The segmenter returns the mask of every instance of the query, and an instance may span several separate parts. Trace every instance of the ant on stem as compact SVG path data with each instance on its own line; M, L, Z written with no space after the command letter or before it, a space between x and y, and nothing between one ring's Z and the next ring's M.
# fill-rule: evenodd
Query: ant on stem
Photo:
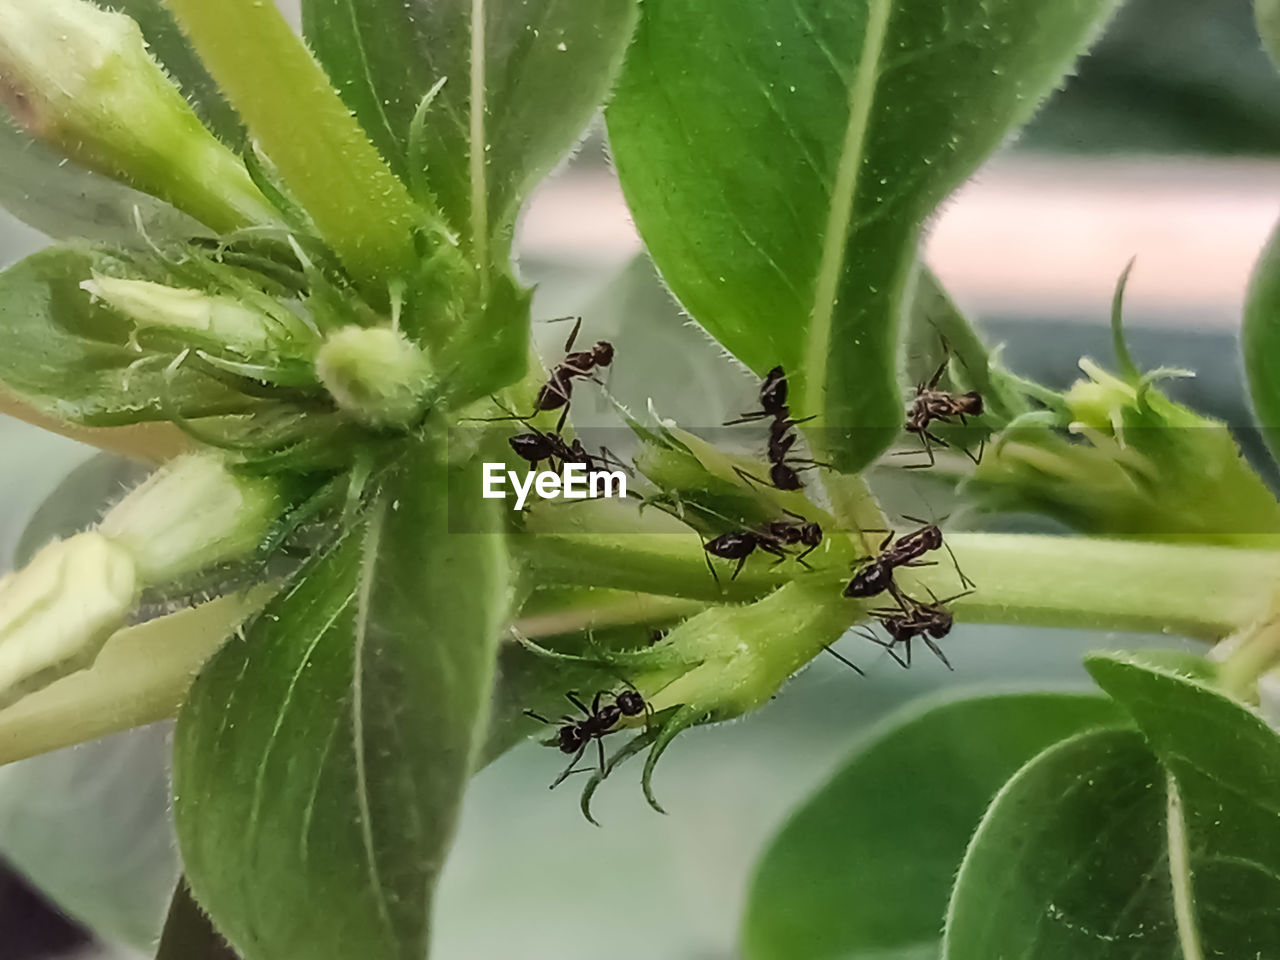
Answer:
M969 590L941 601L930 592L933 603L922 603L900 594L895 595L900 605L900 610L878 610L870 612L890 636L887 642L869 632L863 634L886 650L903 668L910 668L912 659L912 641L919 637L949 670L955 669L936 642L949 634L954 624L954 617L945 605L973 591ZM905 649L905 657L899 657L895 649L900 643Z
M767 522L762 529L741 529L727 532L704 543L704 550L712 556L739 561L730 580L735 579L752 553L758 550L774 555L779 564L789 556L785 547L803 545L805 549L795 557L797 562L808 568L805 558L821 544L823 535L820 525L797 514L784 511L795 520L776 520Z
M904 516L909 521L922 524L919 529L900 536L895 541L893 532L889 532L880 545L878 554L858 569L844 590L844 597L865 598L875 596L887 590L896 593L893 575L897 568L934 565L921 559L926 553L942 548L946 548L966 589L974 586L956 563L954 555L945 543L941 529L936 523L928 523L916 517Z
M951 361L944 338L943 347L947 355L929 380L918 384L913 397L907 408L905 431L920 437L929 463L912 465L906 469L930 468L936 463L933 446L950 447L948 443L929 430L934 422L953 424L957 421L967 426L969 416L980 416L984 411L983 399L976 390L957 395L937 388ZM983 446L975 457L967 448L961 447L964 453L976 464L981 461Z
M739 418L725 422L727 426L767 419L771 420L767 450L767 459L770 465L768 485L784 491L799 491L804 487L798 475L801 470L830 466L808 458L791 457L789 452L798 437L793 428L814 418L792 419L787 401L789 388L783 366L779 365L771 369L762 382L759 393L760 409L743 414ZM734 471L745 480L763 484L762 480L736 466Z
M582 719L566 716L562 717L559 723L549 720L530 710L523 711L528 717L551 726L557 726L557 747L564 754L573 756L571 762L549 787L553 789L577 771L575 767L592 741L598 745L598 770L602 776L606 768L603 737L611 733L619 732L616 725L625 717L633 717L648 713L649 707L641 694L633 688L617 693L598 691L588 708L575 691L566 692L566 698L584 715ZM611 697L612 703L602 703L605 697Z

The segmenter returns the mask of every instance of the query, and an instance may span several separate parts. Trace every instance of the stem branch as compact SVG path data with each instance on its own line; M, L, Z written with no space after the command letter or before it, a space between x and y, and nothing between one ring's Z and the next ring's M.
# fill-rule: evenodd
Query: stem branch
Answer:
M1168 633L1213 641L1264 614L1280 576L1280 552L1181 544L1175 545L1093 538L957 533L947 539L963 571L979 585L973 593L956 599L951 605L960 621ZM517 537L513 549L537 582L636 590L672 597L715 602L750 600L764 595L796 576L793 564L775 567L753 559L736 580L714 581L706 567L702 545L695 536L630 534L625 535L561 534ZM901 583L909 592L922 594L926 587L944 597L958 590L956 573L944 558L937 566L901 572ZM830 579L834 591L849 574L841 565L826 565L814 554L816 571L800 575L809 582ZM834 556L847 556L847 550L834 549Z
M318 230L356 278L364 282L380 282L405 271L413 258L412 232L421 216L404 185L397 179L331 85L330 80L272 3L259 0L165 0L211 73L312 218Z

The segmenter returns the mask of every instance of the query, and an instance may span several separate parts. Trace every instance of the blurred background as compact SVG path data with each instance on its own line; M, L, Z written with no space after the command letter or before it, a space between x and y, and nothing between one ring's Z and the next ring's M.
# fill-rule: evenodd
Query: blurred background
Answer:
M947 205L934 226L927 251L935 270L1016 370L1057 385L1072 380L1078 355L1110 356L1106 323L1113 283L1130 256L1139 258L1130 288L1128 321L1139 364L1194 367L1200 376L1179 386L1181 398L1236 425L1249 422L1235 341L1246 277L1280 209L1280 80L1258 46L1249 0L1131 0L1076 75L1025 132ZM664 759L655 782L670 816L657 816L640 800L636 769L624 768L596 797L601 830L582 820L572 786L549 792L560 755L533 744L515 750L476 777L438 904L437 957L452 958L731 960L752 863L786 816L884 716L919 698L994 687L1084 685L1080 654L1111 641L1089 633L961 627L952 636L953 675L928 658L906 673L869 646L847 638L841 649L869 671L865 681L825 657L792 682L776 702L741 722L686 733ZM162 726L0 769L0 960L142 956L161 919L176 866L167 822L165 730ZM526 276L539 283L537 317L584 312L587 336L612 338L620 351L610 388L624 402L643 409L649 396L661 397L664 414L704 421L748 405L752 385L684 322L643 264L628 266L640 248L596 135L539 193L523 221L520 246ZM0 417L0 556L8 560L43 500L62 482L75 492L38 519L44 532L89 523L94 505L118 494L128 471L70 442ZM0 212L0 262L6 265L43 246L44 237ZM549 344L563 337L561 328L544 328Z

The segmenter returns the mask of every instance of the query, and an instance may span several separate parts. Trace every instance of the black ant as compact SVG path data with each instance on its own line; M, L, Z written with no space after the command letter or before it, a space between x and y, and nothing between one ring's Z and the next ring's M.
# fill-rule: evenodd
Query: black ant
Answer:
M716 537L704 544L705 551L712 556L739 561L730 580L737 577L750 555L757 549L777 557L780 564L788 555L784 547L802 545L806 548L795 559L802 565L808 567L805 558L821 544L823 535L820 525L791 512L785 511L796 520L777 520L767 522L762 529L743 529L731 531Z
M601 691L596 694L589 708L572 690L565 697L584 714L584 720L566 716L557 724L530 710L524 710L526 715L547 725L557 726L557 748L566 755L572 754L572 761L550 786L552 790L575 772L576 765L591 742L596 741L599 753L599 770L602 776L605 771L603 737L617 731L616 726L623 717L632 717L647 713L649 707L640 693L633 689L615 693ZM613 703L601 703L606 696L612 698Z
M800 470L828 465L806 458L795 458L788 454L797 439L794 427L814 417L792 420L787 402L789 388L783 366L779 365L771 369L762 382L759 393L761 409L743 414L737 419L726 422L726 426L766 419L771 419L767 452L769 464L769 485L784 491L799 491L804 487L799 477ZM735 466L735 472L745 480L763 483L760 479Z
M788 394L788 386L784 368L780 364L770 370L762 382L759 393L761 410L743 414L737 419L728 421L723 425L730 426L765 419L785 419L790 411L787 404Z
M954 668L936 642L949 634L954 624L954 616L944 605L967 594L960 594L943 601L933 598L934 602L926 604L899 595L900 610L888 610L872 611L872 615L888 633L890 638L887 642L868 634L872 641L886 648L890 654L904 668L910 668L912 657L912 641L919 637L950 671ZM905 649L905 659L898 656L894 648L901 643Z
M558 433L567 418L575 378L591 378L597 369L610 366L614 357L614 346L606 341L599 341L590 350L573 352L572 348L582 325L582 318L579 316L564 348L566 355L562 361L551 370L548 380L540 389L535 399L534 413L559 409L564 410L556 429Z
M928 381L917 385L915 394L907 409L905 431L920 437L930 461L916 467L931 467L936 463L932 445L946 447L951 446L928 429L934 421L951 424L958 420L963 425L967 425L967 416L979 416L985 411L982 396L976 390L958 395L938 389L938 385L951 360L947 356ZM981 447L977 456L962 448L967 456L976 464L981 460Z
M805 558L821 544L823 537L823 532L818 522L810 521L790 511L784 511L795 520L777 520L768 522L765 527L770 536L787 546L803 545L806 549L796 556L797 562L803 563Z
M627 471L626 465L612 458L606 449L597 455L589 454L580 439L576 438L570 443L557 433L546 433L530 426L530 432L513 436L507 440L511 449L534 469L544 460L554 466L557 459L562 467L571 464L581 464L588 473L594 472L601 466L614 466Z
M844 596L851 598L865 598L875 596L887 590L897 594L893 574L896 568L933 565L920 559L927 553L946 546L940 527L908 515L907 520L923 524L919 529L903 535L894 540L894 533L888 533L880 545L878 554L859 568L844 590ZM956 565L964 587L973 587L972 583Z

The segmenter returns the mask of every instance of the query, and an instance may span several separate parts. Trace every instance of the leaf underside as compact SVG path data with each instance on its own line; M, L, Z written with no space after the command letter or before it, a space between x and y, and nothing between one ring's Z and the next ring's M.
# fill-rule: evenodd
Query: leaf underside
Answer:
M902 424L902 403L894 373L898 320L924 220L1032 112L1115 4L1112 0L969 0L917 3L888 0L765 0L749 4L708 4L695 0L648 0L607 120L618 173L641 236L671 289L699 323L759 375L779 363L793 375L793 405L798 415L820 415L815 442L841 469L859 470L884 449Z
M367 520L341 538L237 640L231 642L199 677L180 718L175 747L175 808L183 857L196 898L246 960L371 956L419 960L427 954L431 894L456 824L457 810L483 734L500 620L505 614L504 559L491 502L479 500L479 478L459 475L421 448L391 477Z

